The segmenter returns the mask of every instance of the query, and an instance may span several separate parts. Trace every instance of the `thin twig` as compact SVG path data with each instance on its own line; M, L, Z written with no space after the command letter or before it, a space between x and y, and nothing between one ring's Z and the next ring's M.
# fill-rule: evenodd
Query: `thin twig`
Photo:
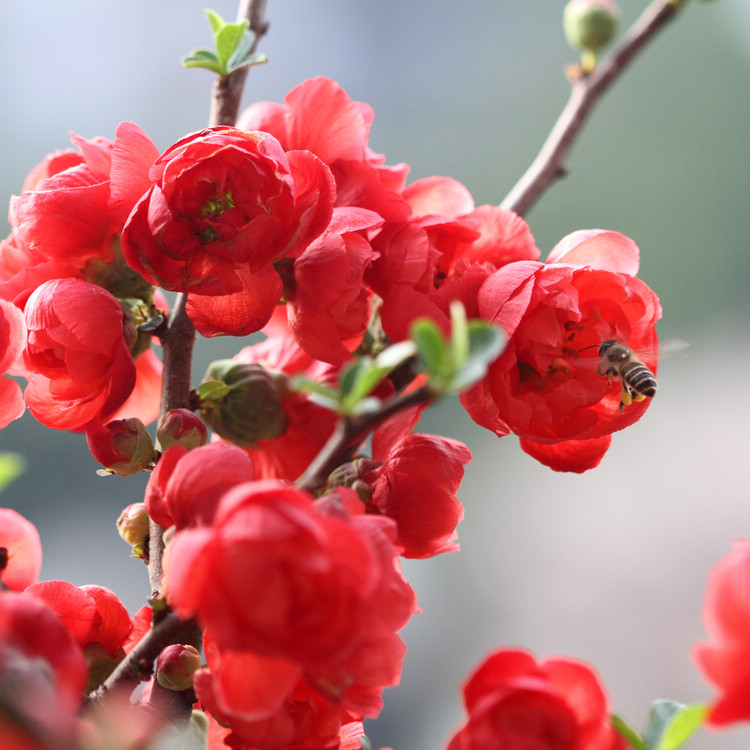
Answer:
M370 431L394 414L411 407L430 402L433 398L426 384L399 399L393 400L377 411L357 418L343 418L338 422L334 432L313 461L295 483L299 487L313 492L323 486L333 470L352 457L353 452Z
M501 203L502 207L524 215L550 185L566 173L565 162L568 153L594 105L618 77L647 42L670 20L675 16L682 6L661 0L654 0L644 11L626 34L611 56L590 75L580 77L573 85L570 97L538 155L527 171Z
M190 385L195 329L186 312L187 294L178 294L168 324L159 333L163 351L163 367L160 415L176 408L190 408ZM107 680L97 692L96 698L101 699L114 687L123 684L133 686L147 675L159 653L167 645L174 643L190 644L200 648L202 639L201 630L194 621L182 622L171 611L157 622ZM213 89L209 126L235 123L247 71L243 69L217 81ZM163 529L151 520L149 540L149 576L153 599L160 595L163 570L162 561L164 550ZM238 20L247 18L256 36L252 51L269 26L264 19L266 0L241 0ZM191 701L183 696L164 694L155 686L157 702L173 722L185 724L191 709Z
M152 673L152 666L161 651L164 647L173 643L192 643L197 638L200 643L200 634L194 621L182 621L172 611L157 622L132 650L117 666L104 683L90 696L90 700L101 700L114 688L127 686L134 688L140 682L149 678Z

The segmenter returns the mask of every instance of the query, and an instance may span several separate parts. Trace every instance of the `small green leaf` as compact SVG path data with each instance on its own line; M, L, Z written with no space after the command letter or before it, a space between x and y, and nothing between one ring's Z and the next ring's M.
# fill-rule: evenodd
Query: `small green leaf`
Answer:
M337 408L339 401L338 393L333 389L313 379L298 375L290 379L289 386L294 392L304 392L312 394L316 394L330 400L336 405L335 408Z
M377 366L386 368L390 371L405 363L407 359L416 355L417 349L413 341L406 340L389 346L380 352L375 358L375 362Z
M249 21L244 21L240 24L227 24L220 30L216 36L216 52L224 73L226 74L227 64L235 51L249 25Z
M611 722L612 726L619 735L624 738L632 750L647 750L646 746L637 732L625 722L625 720L618 716L613 714L611 717Z
M218 33L226 24L220 15L216 12L207 8L205 12L212 30L213 34L215 38Z
M243 34L236 45L232 54L228 61L228 67L236 66L239 62L251 54L251 49L255 40L255 34L246 26Z
M4 452L0 454L0 491L4 488L25 471L26 467L26 460L22 454L13 452Z
M485 376L489 365L499 356L505 345L507 338L502 330L481 320L473 320L468 323L469 356L454 380L454 387L458 390L468 388Z
M354 405L352 407L347 414L347 416L360 416L377 412L383 405L380 399L373 397L368 397L360 400Z
M202 382L198 389L198 394L201 401L205 401L218 400L224 398L231 390L230 386L221 381L214 381Z
M451 324L451 341L452 363L456 373L463 367L469 356L470 349L469 336L469 332L465 309L462 303L456 299L450 304Z
M369 367L362 368L358 373L358 376L351 390L342 400L342 404L347 412L363 399L370 395L372 392L388 374L389 368L379 368L370 363Z
M182 65L189 68L194 67L206 68L220 75L221 73L221 66L215 54L208 50L204 49L195 50L189 55L182 58Z
M235 63L230 60L227 66L227 75L237 70L248 67L267 63L268 59L265 54L257 53L245 58Z
M441 332L432 320L424 318L413 322L410 332L410 337L416 345L420 359L428 376L432 377L440 375L445 358L445 341Z
M679 708L674 712L664 727L658 742L654 750L678 750L703 724L708 713L708 707L701 704L686 705L676 704Z

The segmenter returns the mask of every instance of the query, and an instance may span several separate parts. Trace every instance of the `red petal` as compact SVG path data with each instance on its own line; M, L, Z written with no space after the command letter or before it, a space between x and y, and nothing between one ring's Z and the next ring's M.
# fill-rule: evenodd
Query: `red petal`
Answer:
M582 440L568 440L552 444L542 444L521 438L520 442L522 450L553 470L571 472L582 473L599 465L611 442L611 435L606 435L602 437Z

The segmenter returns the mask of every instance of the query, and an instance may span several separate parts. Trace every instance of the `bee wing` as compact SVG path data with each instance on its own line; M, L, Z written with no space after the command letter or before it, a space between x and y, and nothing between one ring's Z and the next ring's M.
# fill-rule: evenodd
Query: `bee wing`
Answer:
M676 338L670 338L659 344L657 355L661 358L670 358L684 352L690 345L688 341Z

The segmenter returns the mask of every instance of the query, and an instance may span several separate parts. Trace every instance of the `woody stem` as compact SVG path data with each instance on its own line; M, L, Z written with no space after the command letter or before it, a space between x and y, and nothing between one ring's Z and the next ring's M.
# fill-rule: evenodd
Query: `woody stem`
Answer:
M628 65L649 40L669 21L673 18L685 3L669 2L665 0L654 0L644 11L625 35L611 56L588 75L581 75L573 84L570 97L539 153L528 169L500 205L521 215L525 215L547 188L566 173L565 161L568 153L595 104L624 71Z

